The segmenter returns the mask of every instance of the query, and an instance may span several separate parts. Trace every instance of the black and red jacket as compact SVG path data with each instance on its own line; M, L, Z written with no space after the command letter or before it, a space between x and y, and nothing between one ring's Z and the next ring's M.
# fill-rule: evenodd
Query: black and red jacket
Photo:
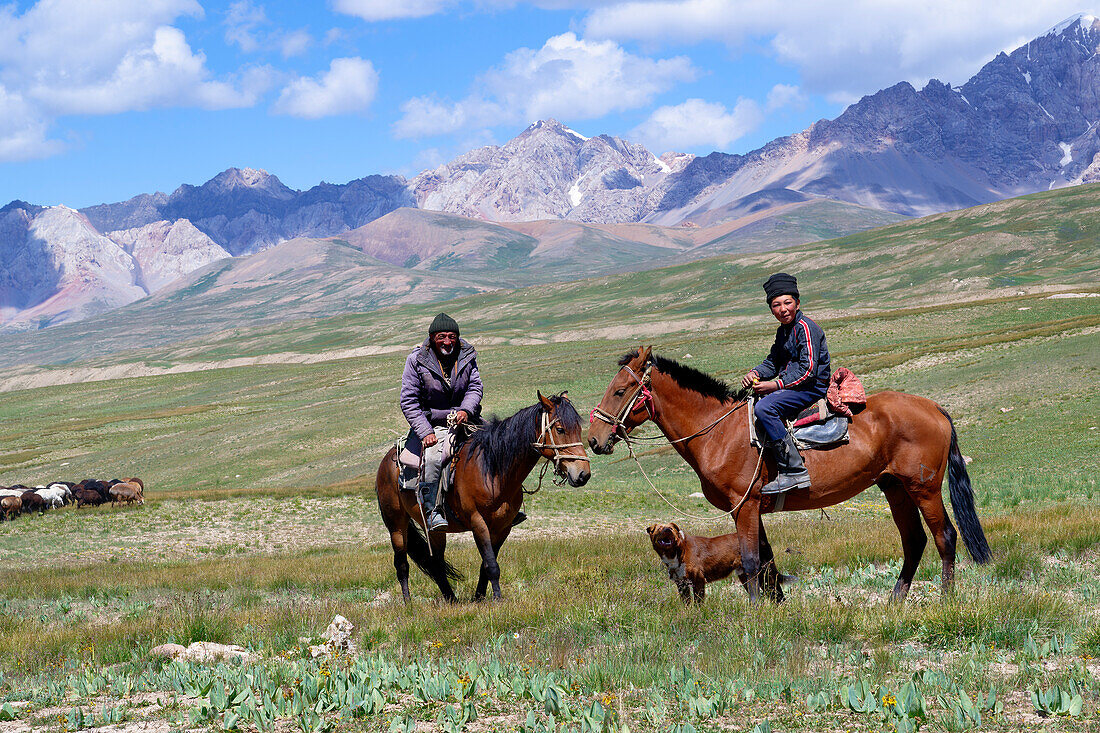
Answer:
M780 389L792 389L817 393L824 397L827 391L831 374L830 361L824 332L818 325L799 310L794 321L789 325L780 325L776 334L776 339L767 358L752 371L763 381L775 379Z

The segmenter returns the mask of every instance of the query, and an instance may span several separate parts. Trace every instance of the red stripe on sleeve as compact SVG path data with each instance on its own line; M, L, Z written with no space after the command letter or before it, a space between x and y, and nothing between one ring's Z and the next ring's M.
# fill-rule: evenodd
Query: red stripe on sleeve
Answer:
M805 380L812 372L814 368L814 355L812 341L810 337L810 333L804 320L799 320L799 324L803 327L804 333L806 338L809 355L809 366L806 372L798 379L786 386L787 389Z

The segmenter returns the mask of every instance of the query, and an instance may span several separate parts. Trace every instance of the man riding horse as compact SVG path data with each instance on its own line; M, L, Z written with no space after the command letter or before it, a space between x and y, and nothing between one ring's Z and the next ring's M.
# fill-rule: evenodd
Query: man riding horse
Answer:
M792 489L810 487L809 474L794 442L783 421L826 396L830 379L830 359L823 330L800 311L800 297L795 277L786 273L775 273L763 285L769 307L780 324L769 356L758 366L743 377L742 386L753 390L759 398L754 408L754 414L776 459L778 470L777 478L762 488L763 494L779 494Z
M420 458L423 467L419 487L429 530L445 529L448 524L437 497L444 455L444 442L449 439L452 428L479 421L483 389L477 365L477 352L470 343L460 337L459 324L446 313L438 313L429 327L428 338L407 357L402 379L400 407L411 427L405 448Z

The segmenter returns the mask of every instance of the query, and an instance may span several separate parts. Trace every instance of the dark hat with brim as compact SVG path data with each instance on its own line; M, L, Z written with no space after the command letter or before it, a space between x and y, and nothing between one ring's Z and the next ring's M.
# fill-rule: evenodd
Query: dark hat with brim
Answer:
M459 336L459 325L452 317L445 313L440 312L433 320L429 328L429 336L433 336L437 333L444 332L452 332Z
M772 275L763 286L766 294L766 300L769 305L777 297L784 295L792 295L795 299L800 299L796 278L792 275L780 272Z

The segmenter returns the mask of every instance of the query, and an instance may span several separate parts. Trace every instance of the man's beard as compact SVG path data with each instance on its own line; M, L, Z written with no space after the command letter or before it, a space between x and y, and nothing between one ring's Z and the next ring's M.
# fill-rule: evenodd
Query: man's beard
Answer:
M437 346L437 350L440 355L444 357L449 357L453 355L455 350L454 345L446 346L441 345Z

